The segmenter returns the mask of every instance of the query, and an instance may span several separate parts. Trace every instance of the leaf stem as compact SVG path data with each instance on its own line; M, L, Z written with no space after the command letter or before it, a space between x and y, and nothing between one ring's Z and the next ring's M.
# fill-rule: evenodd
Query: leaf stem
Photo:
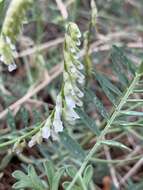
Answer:
M33 129L29 132L28 132L25 134L19 137L16 137L16 138L6 142L0 144L0 148L13 144L17 142L17 141L21 142L22 140L26 139L34 134L39 131L43 124L43 123L37 127Z
M105 127L102 131L99 137L97 137L97 140L95 144L86 157L80 168L71 182L67 189L67 190L71 190L71 189L75 183L79 176L81 176L86 166L92 157L99 148L101 144L101 140L103 140L105 136L108 132L109 129L111 128L112 124L117 116L120 112L120 111L125 103L126 103L129 96L133 91L134 88L140 77L140 75L136 74L133 80L130 85L127 89L125 93L121 99L118 105L115 109L111 116L111 117L108 121Z

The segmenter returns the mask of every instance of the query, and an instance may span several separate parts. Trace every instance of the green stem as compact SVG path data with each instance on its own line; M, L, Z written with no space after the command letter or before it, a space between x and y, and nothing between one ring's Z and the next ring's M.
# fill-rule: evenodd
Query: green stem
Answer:
M89 159L93 162L96 162L108 164L110 163L113 164L118 164L118 162L120 166L121 165L128 162L132 162L132 161L140 159L142 156L143 155L139 155L128 159L122 159L110 160L106 160L97 158L93 158Z
M29 137L30 137L35 134L39 131L43 124L43 123L37 127L33 129L29 132L21 136L6 142L0 144L0 148L13 144L17 142L17 141L21 142L23 140L28 138Z
M87 82L90 77L91 79L92 68L92 64L91 55L89 54L90 46L90 42L92 30L92 24L90 20L89 27L89 28L87 32L87 36L85 38L85 53L84 60L85 64L86 76L87 80L86 80Z

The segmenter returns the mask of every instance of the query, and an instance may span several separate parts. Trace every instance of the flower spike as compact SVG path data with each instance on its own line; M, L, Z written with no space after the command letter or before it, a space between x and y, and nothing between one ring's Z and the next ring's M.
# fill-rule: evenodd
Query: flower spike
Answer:
M22 29L23 21L25 18L26 13L28 9L32 3L33 0L12 0L6 13L5 19L3 24L1 33L0 38L0 61L8 65L8 69L10 72L16 69L16 65L14 62L14 58L17 54L15 44L19 34L20 34Z
M81 106L83 105L81 97L82 99L84 95L82 91L82 86L83 88L85 78L83 73L82 72L83 68L84 70L84 65L79 61L78 57L79 51L80 51L78 47L80 43L80 39L81 35L80 31L78 27L75 23L69 23L67 27L67 32L65 35L64 46L63 50L64 54L64 64L63 79L63 83L62 88L56 99L56 104L54 109L46 121L44 125L41 130L41 133L40 133L34 135L29 143L30 147L38 142L39 136L39 134L41 134L41 137L45 139L49 139L51 136L53 140L57 140L58 138L58 133L63 131L64 127L64 121L69 122L67 123L74 124L75 120L80 118L78 114L76 113L75 109L77 106Z

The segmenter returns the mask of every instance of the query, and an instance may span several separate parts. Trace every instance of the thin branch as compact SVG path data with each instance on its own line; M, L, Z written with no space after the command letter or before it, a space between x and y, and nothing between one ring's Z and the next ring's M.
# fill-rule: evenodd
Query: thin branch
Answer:
M55 0L57 4L57 6L60 11L63 18L64 19L66 20L68 17L68 13L66 7L62 1L63 0Z
M139 168L143 165L143 158L141 158L129 171L125 176L121 179L120 184L124 185L127 180L137 172Z
M3 111L0 114L0 119L4 118L7 114L9 109L10 110L13 110L25 103L28 99L32 97L44 88L50 83L59 75L62 73L63 69L62 65L58 65L56 66L49 72L50 76L45 78L43 82L41 83L36 87L28 92L27 93L26 95L25 95L20 99L11 105Z
M43 51L43 50L51 48L58 45L59 44L63 43L64 39L65 38L60 37L62 38L58 38L54 40L52 40L48 42L44 43L40 45L35 46L35 47L24 50L16 55L15 58L15 59L26 56L33 54L37 52Z
M118 179L117 178L115 169L111 163L108 163L110 169L110 173L114 184L117 189L119 189L120 186L119 185ZM110 160L108 161L112 160L109 149L107 146L104 147L105 153L107 160Z

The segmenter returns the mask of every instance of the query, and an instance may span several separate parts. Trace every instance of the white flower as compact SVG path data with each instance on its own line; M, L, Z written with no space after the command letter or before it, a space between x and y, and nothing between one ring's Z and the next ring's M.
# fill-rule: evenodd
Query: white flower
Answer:
M80 71L76 70L76 74L78 75L76 75L79 83L82 84L84 83L85 79L85 77Z
M32 137L30 141L28 142L28 146L31 148L32 147L36 144L39 143L37 144L41 144L42 140L42 138L41 131L40 131L33 136Z
M11 45L11 39L7 36L4 37L6 43L10 45Z
M52 140L57 141L59 139L58 134L59 133L57 133L53 130L51 130L51 134Z
M34 135L28 143L28 146L29 148L33 147L36 143L36 141L34 137L33 139Z
M68 80L65 82L64 89L64 93L65 97L68 96L68 97L72 95L73 97L75 94L75 93L72 85L70 80Z
M83 105L83 103L78 96L73 97L75 98L75 101L77 106L82 107Z
M49 139L51 132L51 128L50 130L51 126L51 117L48 117L48 118L43 128L42 129L42 137L46 139Z
M78 114L75 112L74 108L65 107L65 113L64 111L65 115L65 119L70 122L72 121L76 121L75 120L80 118Z
M70 96L66 96L65 99L66 104L68 108L75 108L76 107L76 103L74 99Z
M74 91L75 89L75 95L76 93L79 98L80 98L84 97L84 94L76 85L75 87Z
M56 114L60 114L61 116L62 110L62 99L61 92L57 97L56 102L56 107L55 108L56 112L55 110Z
M62 110L62 99L61 92L57 97L56 101L56 105L55 110L53 122L53 128L56 133L64 131L63 130L63 124L61 120Z
M61 120L61 118L57 119L54 118L53 124L53 128L56 133L64 131L63 130L63 124Z
M42 137L46 139L50 139L49 138L51 134L50 128L45 126L42 128Z
M77 65L77 67L79 70L83 70L84 68L83 64L81 62L77 60L76 59L75 65Z
M72 47L70 49L71 53L76 53L76 49Z
M12 51L16 51L16 49L15 45L11 44L10 43L10 47Z
M0 61L1 61L7 65L8 65L8 71L11 72L17 68L16 64L14 63L14 59L13 59L15 55L17 55L16 49L15 45L12 44L11 39L7 36L5 36L1 35L0 38L0 53L1 51Z
M15 63L11 63L13 64L9 64L8 67L8 71L10 72L14 71L17 67Z
M68 121L73 121L77 119L79 119L79 117L77 113L75 112L74 108L76 108L76 103L74 99L73 100L72 96L66 96L65 99L65 103L66 103L64 112L65 116L65 119Z
M0 55L0 61L4 63L5 63L5 57L2 55Z
M79 46L81 45L81 41L79 39L76 41L76 45Z

